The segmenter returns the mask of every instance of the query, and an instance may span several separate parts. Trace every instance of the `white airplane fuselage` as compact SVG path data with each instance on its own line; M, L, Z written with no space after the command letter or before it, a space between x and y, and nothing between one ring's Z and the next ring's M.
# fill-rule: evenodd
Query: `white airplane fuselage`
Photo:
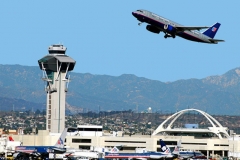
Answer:
M219 42L224 40L215 40L212 38L206 35L201 33L202 32L196 31L205 28L211 28L209 27L196 27L196 29L194 29L194 27L187 27L185 28L184 26L170 20L158 15L148 11L144 10L138 10L133 12L132 11L132 15L137 18L140 22L144 22L150 24L148 25L147 25L146 29L151 32L156 33L164 32L165 34L164 38L171 37L175 38L175 36L178 36L183 38L189 40L197 42L208 43L213 43L215 44ZM217 32L218 28L216 28L213 26L211 26L215 29L214 32Z

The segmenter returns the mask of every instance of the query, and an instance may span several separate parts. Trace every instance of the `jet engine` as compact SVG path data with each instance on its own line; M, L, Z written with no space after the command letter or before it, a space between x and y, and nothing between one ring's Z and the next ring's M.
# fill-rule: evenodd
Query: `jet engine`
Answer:
M158 34L160 33L160 30L156 27L151 25L147 25L146 28L148 31Z
M164 26L164 30L165 29L167 33L174 34L174 36L176 32L176 28L168 24L165 24Z

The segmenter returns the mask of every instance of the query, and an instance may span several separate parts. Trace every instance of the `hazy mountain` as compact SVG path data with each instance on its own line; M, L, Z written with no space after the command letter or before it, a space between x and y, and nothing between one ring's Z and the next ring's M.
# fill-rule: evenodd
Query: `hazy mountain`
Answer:
M173 82L164 83L159 81L147 79L133 75L125 74L117 77L104 75L97 75L76 73L72 72L71 75L71 80L67 94L67 101L72 112L76 111L77 112L81 111L80 107L86 111L111 110L127 110L129 109L141 111L151 107L153 111L164 112L174 112L177 110L188 108L197 108L206 111L211 114L240 114L240 68L236 68L220 76L212 76L202 79L196 79L180 80ZM42 76L42 72L38 66L34 67L15 65L0 65L0 73L1 77L0 82L0 108L12 108L14 104L16 110L25 107L28 109L33 107L40 109L44 106L46 99L46 94L44 90L45 83L41 80Z

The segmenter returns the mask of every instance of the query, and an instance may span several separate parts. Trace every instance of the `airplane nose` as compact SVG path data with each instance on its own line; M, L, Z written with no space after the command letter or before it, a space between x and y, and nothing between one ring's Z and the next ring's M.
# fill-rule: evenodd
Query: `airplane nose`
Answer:
M132 14L135 18L136 17L136 13L134 12L132 12Z

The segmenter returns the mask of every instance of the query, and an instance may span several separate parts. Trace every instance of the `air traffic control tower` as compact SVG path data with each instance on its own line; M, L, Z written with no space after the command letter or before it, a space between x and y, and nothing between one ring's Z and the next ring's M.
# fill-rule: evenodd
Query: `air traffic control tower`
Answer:
M38 63L40 68L43 72L43 80L46 81L45 91L47 92L46 107L46 130L49 130L49 132L54 133L60 133L64 130L65 126L65 111L66 97L66 93L68 89L69 77L69 71L73 71L76 61L74 60L70 57L65 54L67 48L62 45L53 45L48 48L49 54L38 60Z

